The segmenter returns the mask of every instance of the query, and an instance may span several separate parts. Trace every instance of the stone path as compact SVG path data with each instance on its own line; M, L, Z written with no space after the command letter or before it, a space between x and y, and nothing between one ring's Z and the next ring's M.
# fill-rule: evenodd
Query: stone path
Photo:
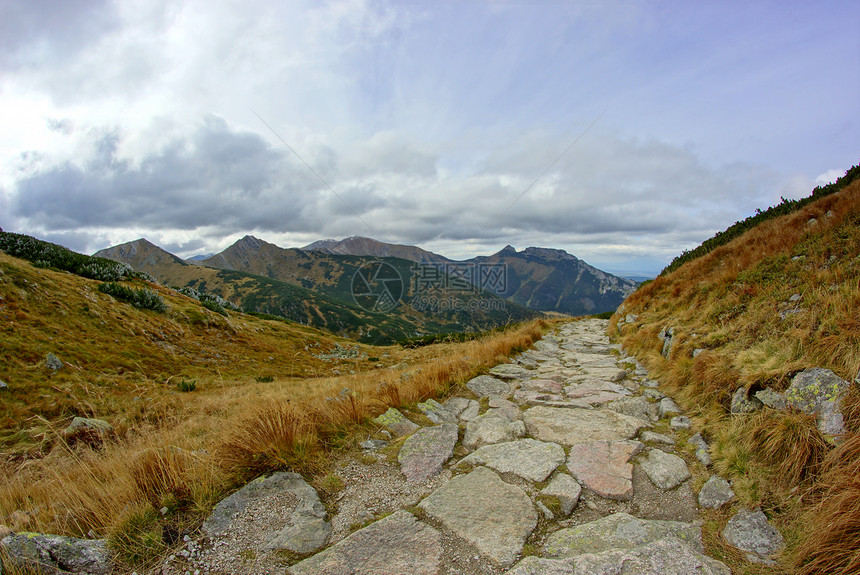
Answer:
M657 390L644 369L608 342L606 321L590 319L566 324L509 363L497 366L466 384L462 394L441 404L431 400L419 405L423 427L393 409L376 420L380 430L361 458L344 464L338 473L347 482L340 499L331 500L324 518L315 492L292 473L251 483L251 498L235 494L220 505L206 525L209 535L200 542L191 541L192 552L170 558L163 573L260 573L376 575L422 574L433 575L570 575L588 573L692 574L731 574L727 566L704 555L698 518L700 507L717 507L732 497L730 486L718 477L710 480L698 500L691 487L689 464L704 469L709 461L706 443L700 434L693 440L698 460L686 446L689 433L667 423L682 414L677 405ZM279 517L267 534L267 521L258 520L258 544L245 537L240 554L224 521L227 516L246 522L257 497L272 497L270 486L289 485L289 499L280 499ZM749 551L763 556L772 549L761 544Z

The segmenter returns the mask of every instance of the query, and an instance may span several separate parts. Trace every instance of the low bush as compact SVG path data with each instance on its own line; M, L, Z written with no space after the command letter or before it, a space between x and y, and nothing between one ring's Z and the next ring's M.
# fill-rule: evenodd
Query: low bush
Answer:
M167 307L162 297L154 291L144 288L138 289L130 288L114 282L106 282L99 285L99 291L120 300L126 301L139 308L162 312L166 311Z

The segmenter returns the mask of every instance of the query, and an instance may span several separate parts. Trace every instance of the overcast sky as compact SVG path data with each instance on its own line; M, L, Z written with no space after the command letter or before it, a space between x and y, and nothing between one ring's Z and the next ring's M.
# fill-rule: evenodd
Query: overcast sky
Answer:
M354 235L416 245L456 259L495 252L507 245L562 248L608 271L655 273L683 249L694 247L720 229L786 197L802 197L860 161L860 6L856 1L568 2L564 1L296 2L0 0L0 228L38 236L87 253L142 236L182 257L219 251L247 233L285 247Z

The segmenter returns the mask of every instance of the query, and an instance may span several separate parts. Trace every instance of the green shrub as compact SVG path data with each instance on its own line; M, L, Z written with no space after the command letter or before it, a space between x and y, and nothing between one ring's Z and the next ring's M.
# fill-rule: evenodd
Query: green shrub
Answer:
M177 389L181 392L192 392L196 390L197 386L195 380L183 380L177 383Z
M154 291L145 288L135 289L113 282L106 282L99 285L98 290L117 299L126 301L139 308L144 309L148 309L159 312L166 311L167 307L162 297Z
M274 376L270 375L266 375L264 376L259 376L255 377L255 381L261 383L269 383L274 381Z
M27 260L38 267L55 269L69 272L84 277L101 281L117 281L130 278L144 276L137 273L127 264L117 262L104 258L90 256L74 252L64 247L29 236L0 231L0 249L11 256Z

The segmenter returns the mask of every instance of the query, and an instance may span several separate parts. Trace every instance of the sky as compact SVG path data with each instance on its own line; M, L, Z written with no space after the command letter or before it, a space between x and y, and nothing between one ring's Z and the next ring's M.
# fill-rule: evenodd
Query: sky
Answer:
M493 253L507 245L561 248L611 273L655 275L676 255L783 197L800 198L860 162L860 5L854 1L532 1L377 1L0 0L0 228L46 239L85 253L143 237L182 257L218 252L248 233L286 248L355 235L418 246L458 260Z

